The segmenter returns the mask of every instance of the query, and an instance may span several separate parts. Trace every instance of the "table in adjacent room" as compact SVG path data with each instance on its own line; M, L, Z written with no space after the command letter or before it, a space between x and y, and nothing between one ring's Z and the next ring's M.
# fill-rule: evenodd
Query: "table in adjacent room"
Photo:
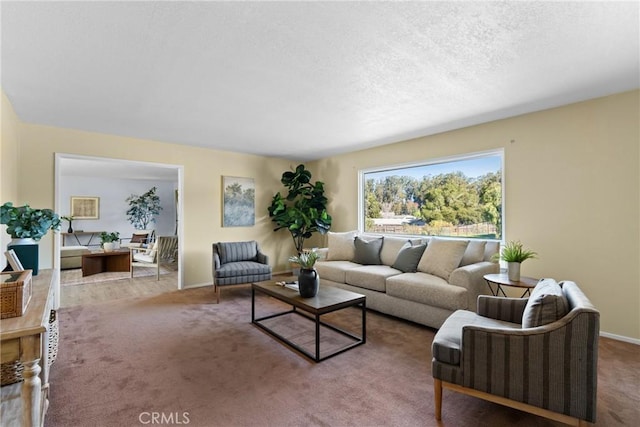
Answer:
M128 272L131 268L131 254L129 249L125 250L117 250L109 252L94 252L82 255L82 275L83 277L103 272Z

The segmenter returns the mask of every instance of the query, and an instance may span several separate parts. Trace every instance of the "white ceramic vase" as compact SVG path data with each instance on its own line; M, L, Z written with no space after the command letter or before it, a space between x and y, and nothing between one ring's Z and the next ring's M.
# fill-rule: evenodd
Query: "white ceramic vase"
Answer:
M115 250L115 242L106 242L104 243L103 244L103 248L105 252L111 252Z
M509 280L515 282L519 282L520 280L520 271L521 263L513 262L509 262L508 264L507 262L508 270L508 276Z

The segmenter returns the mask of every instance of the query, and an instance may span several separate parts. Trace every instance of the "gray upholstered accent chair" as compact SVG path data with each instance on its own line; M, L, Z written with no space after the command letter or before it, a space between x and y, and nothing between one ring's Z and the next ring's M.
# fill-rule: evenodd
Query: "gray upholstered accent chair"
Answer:
M212 244L213 252L213 260L212 265L214 290L216 294L217 304L220 300L220 287L230 285L243 284L256 282L270 280L272 276L272 270L269 264L268 256L261 252L256 241L245 241L243 242L220 242Z
M574 282L566 281L559 284L551 279L542 279L528 299L506 298L483 296L478 297L478 312L458 310L449 317L435 336L432 346L432 372L434 379L435 403L435 418L441 420L442 392L443 387L572 425L581 426L596 420L597 372L599 325L599 313Z

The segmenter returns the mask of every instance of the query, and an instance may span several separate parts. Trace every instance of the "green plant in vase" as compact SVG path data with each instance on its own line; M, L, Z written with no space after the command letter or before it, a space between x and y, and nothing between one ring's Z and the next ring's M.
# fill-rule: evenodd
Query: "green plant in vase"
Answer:
M299 264L301 269L298 278L298 284L300 295L304 298L312 298L317 294L319 287L319 277L315 269L315 265L321 256L314 250L311 251L304 251L296 256L291 256L289 259L290 262Z
M111 252L119 247L119 232L102 232L100 236L102 246L105 252Z
M525 260L537 258L537 253L531 250L525 249L523 244L519 241L511 241L506 243L499 254L494 255L493 259L496 260L501 259L507 263L509 280L514 281L520 281L520 269L521 263L525 261Z

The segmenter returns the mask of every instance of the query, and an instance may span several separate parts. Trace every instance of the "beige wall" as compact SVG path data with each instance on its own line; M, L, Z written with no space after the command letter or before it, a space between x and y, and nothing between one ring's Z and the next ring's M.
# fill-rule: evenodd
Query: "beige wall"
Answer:
M640 340L640 178L639 91L625 93L413 140L328 158L310 165L319 179L325 182L334 221L333 231L344 231L357 228L358 169L404 163L500 148L505 149L505 236L507 240L518 239L539 253L539 259L523 263L523 275L572 280L579 284L601 313L601 331Z
M285 232L273 233L267 210L273 194L280 189L280 176L291 164L286 160L234 153L138 139L21 123L20 128L20 157L18 178L20 198L36 207L54 207L54 153L72 154L180 165L184 165L184 236L183 240L184 286L212 283L211 270L211 243L219 241L246 240L256 239L270 256L274 270L283 269L288 265L287 258L294 250L289 237ZM221 228L221 183L223 175L255 178L256 189L256 225L252 227ZM43 268L51 267L53 254L52 232L42 240L40 251Z
M19 142L18 131L19 121L10 102L2 90L1 93L0 115L1 113L0 152L0 204L11 201L15 203L19 203L18 194L18 181L17 177L18 163L18 148ZM12 238L5 232L0 232L0 248L5 248ZM0 265L3 269L5 263L4 249L0 251ZM3 224L2 229L6 228Z

